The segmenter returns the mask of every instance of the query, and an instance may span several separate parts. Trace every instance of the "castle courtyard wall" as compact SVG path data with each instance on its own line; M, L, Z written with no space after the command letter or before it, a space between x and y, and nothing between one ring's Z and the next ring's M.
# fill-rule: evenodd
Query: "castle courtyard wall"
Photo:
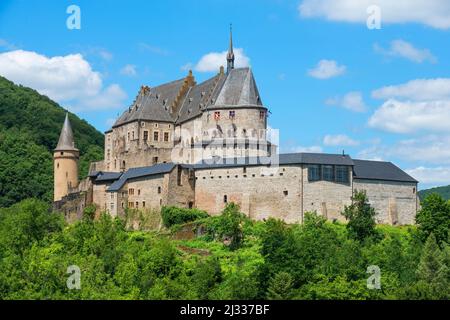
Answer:
M228 202L234 202L240 206L242 212L246 214L253 219L260 220L272 217L283 219L288 222L293 223L302 221L301 207L301 186L300 182L301 172L301 168L297 166L284 166L273 172L267 172L267 167L259 166L251 166L247 167L242 167L196 170L195 200L195 204L197 208L204 210L211 214L219 215Z
M407 225L408 224L415 224L415 217L417 210L418 203L417 194L417 184L410 182L402 182L378 180L358 179L354 179L354 190L365 190L368 196L369 202L375 209L377 213L376 219L378 223Z

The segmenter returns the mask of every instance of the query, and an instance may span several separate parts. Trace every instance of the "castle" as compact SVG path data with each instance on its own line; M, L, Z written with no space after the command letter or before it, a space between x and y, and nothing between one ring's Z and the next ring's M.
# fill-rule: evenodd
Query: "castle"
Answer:
M365 190L371 204L377 211L377 223L394 224L413 224L418 207L417 181L390 162L356 160L345 154L323 154L305 153L279 154L267 128L268 109L263 104L251 68L234 68L235 58L231 34L227 58L227 69L221 68L215 76L197 85L191 70L185 78L154 87L142 86L134 102L117 120L110 130L105 133L105 160L91 164L89 177L78 182L78 166L79 152L75 146L72 129L67 114L54 155L54 206L70 219L79 218L87 205L95 204L99 213L105 211L114 216L122 216L127 208L142 210L158 210L163 206L195 207L216 215L230 202L237 203L243 212L253 219L280 218L289 223L303 222L305 212L315 211L330 220L342 220L344 207L351 204L355 190Z

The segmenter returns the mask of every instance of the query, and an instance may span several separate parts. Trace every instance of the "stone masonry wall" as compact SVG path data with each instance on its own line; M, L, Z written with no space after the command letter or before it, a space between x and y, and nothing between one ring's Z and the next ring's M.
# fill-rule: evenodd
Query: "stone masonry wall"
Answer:
M301 206L301 186L300 182L301 174L301 168L297 166L284 166L271 173L265 172L267 168L259 166L213 169L196 170L195 201L196 207L200 209L205 210L211 214L220 214L227 202L235 202L240 206L243 213L247 214L250 218L258 220L264 219L270 217L276 217L292 223L302 221Z
M369 199L370 204L374 207L377 212L376 218L378 223L393 224L398 224L402 225L415 223L415 217L417 210L417 185L414 183L371 180L355 179L354 182L354 190L365 190Z

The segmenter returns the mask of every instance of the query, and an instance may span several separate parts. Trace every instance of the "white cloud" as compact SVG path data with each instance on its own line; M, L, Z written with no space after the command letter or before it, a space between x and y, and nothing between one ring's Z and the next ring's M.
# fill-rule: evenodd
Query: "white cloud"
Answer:
M447 147L450 145L450 136L446 135L429 135L418 138L401 140L391 145L373 145L359 152L358 157L361 157L365 159L376 159L380 160L385 159L399 158L405 161L413 162L423 164L446 165L450 164L450 148Z
M319 79L327 79L331 78L336 77L345 73L346 69L346 67L344 66L340 66L336 61L332 60L320 60L314 69L309 70L308 73L310 76Z
M365 104L363 100L362 94L363 93L359 92L354 91L356 92L350 92L345 95L342 97L336 97L328 99L324 102L328 105L341 107L352 111L359 112L363 112L367 110L367 106Z
M450 101L410 102L412 101L402 102L394 99L390 99L383 104L370 118L368 123L370 127L379 129L395 133L410 133L423 130L434 132L450 132Z
M340 135L326 135L323 140L323 144L326 146L355 146L359 145L359 141L354 140L346 135L342 134L338 134Z
M86 98L81 100L78 106L75 106L76 110L82 110L88 108L88 110L108 109L112 109L124 106L123 105L123 101L127 98L127 94L123 91L119 85L115 84L109 86L105 89L94 96Z
M163 48L146 43L142 42L138 44L138 45L141 50L149 52L157 55L166 56L170 55L170 51L167 50Z
M195 66L191 63L188 63L184 65L180 68L182 71L186 71L193 70L191 69Z
M203 56L195 66L195 70L199 72L218 72L221 66L226 66L227 60L226 61L227 51L221 52L212 52L207 54ZM234 49L235 59L235 68L250 67L250 58L245 55L244 50L245 49L239 48Z
M431 184L435 186L442 185L450 185L450 167L425 167L421 166L413 169L405 170L408 174L412 176L421 183L427 184Z
M30 87L58 102L62 104L67 104L78 110L83 110L87 108L89 110L120 107L126 97L125 93L116 83L104 89L100 73L93 71L89 63L85 60L81 54L74 54L63 56L48 57L34 52L19 50L0 53L0 74L5 77L19 84Z
M441 100L450 99L450 78L437 78L435 79L418 79L410 81L404 84L383 87L372 92L372 96L377 99L403 98L417 101L430 100Z
M297 152L314 153L322 153L323 151L322 147L320 146L306 146L308 147L302 146L297 146L295 147L291 147L288 152L297 153Z
M137 75L136 67L135 65L127 64L120 70L120 73L123 75L132 77Z
M450 2L447 0L397 0L395 1L389 0L305 0L300 3L299 8L300 17L307 18L324 18L330 21L357 23L366 23L368 17L367 8L372 5L376 5L380 7L381 11L381 19L382 23L419 23L439 29L446 29L450 28Z
M14 50L18 49L15 45L10 43L4 39L1 39L0 37L0 48L3 48L7 50Z
M420 49L416 48L410 43L403 40L395 40L391 42L389 49L385 49L376 44L374 46L375 51L382 54L387 56L398 57L404 58L417 63L421 63L427 61L433 63L437 63L437 58L432 54L430 50L426 49Z

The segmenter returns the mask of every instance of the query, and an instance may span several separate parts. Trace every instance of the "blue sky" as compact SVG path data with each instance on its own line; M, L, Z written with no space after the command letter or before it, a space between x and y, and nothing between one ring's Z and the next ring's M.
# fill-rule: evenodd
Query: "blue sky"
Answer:
M421 181L421 188L450 184L450 2L442 0L411 0L408 5L385 0L358 1L346 6L344 0L288 0L136 1L65 0L36 2L1 0L0 5L0 74L16 82L35 88L76 113L102 131L107 130L115 117L131 104L142 84L153 86L184 77L191 67L198 82L211 77L219 69L216 65L219 54L227 49L229 23L233 23L235 48L240 49L237 62L252 67L264 103L271 111L269 126L280 130L280 148L282 152L307 151L341 153L343 149L354 158L391 160ZM81 10L81 30L69 30L66 25L68 5L77 5ZM369 29L366 24L368 5L375 3L380 10L381 29Z

